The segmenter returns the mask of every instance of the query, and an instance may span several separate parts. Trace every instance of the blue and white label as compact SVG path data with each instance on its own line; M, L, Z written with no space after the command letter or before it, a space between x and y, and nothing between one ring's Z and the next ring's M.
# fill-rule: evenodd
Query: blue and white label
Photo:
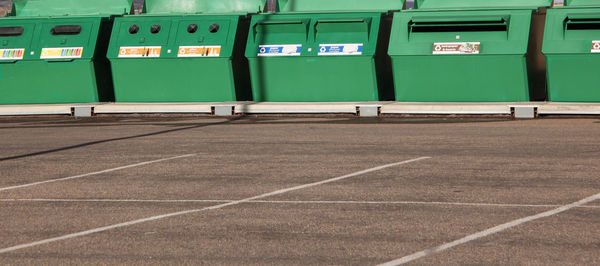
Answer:
M299 45L259 45L258 54L258 56L300 56L301 54L302 49L302 45L298 44Z
M319 46L319 50L318 55L362 55L363 48L363 44L361 43L359 44L320 44Z

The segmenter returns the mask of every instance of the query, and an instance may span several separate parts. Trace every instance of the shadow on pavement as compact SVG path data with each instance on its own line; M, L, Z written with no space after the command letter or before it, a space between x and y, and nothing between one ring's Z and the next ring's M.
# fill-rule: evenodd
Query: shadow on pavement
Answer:
M48 150L25 154L13 156L8 157L0 158L0 162L5 161L18 159L41 155L84 147L99 144L117 141L124 140L146 137L159 135L199 128L211 126L227 124L242 118L236 118L231 120L230 120L211 123L195 124L181 128L178 128L148 133L130 136L122 137L93 141L75 145L67 146L59 148Z

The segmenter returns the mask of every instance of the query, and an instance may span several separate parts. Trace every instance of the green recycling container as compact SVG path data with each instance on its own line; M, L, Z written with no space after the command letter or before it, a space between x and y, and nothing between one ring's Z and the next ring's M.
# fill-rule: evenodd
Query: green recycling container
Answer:
M555 102L600 102L600 91L597 86L600 82L600 75L595 74L600 67L600 1L594 0L566 0L563 7L554 7L548 11L542 52L546 55L548 86L548 100Z
M251 100L247 63L243 56L244 45L248 30L248 14L259 12L263 5L262 0L225 0L217 1L195 0L174 1L170 0L146 0L144 8L146 14L125 16L116 19L107 56L111 63L115 88L115 97L117 102L211 102Z
M375 101L393 98L393 86L391 80L391 73L386 65L387 32L392 19L386 15L390 10L402 10L403 0L328 0L278 0L276 13L261 14L252 17L246 50L246 56L249 62L254 101L261 102L332 102L355 101ZM389 72L389 78L384 77Z
M132 5L131 0L102 0L92 1L70 0L30 0L16 5L10 17L0 19L0 104L33 104L78 103L108 101L113 98L112 85L109 65L105 56L112 24L112 16L127 13Z
M511 0L499 1L477 0L418 0L407 4L415 8L394 14L389 51L393 67L396 101L417 102L500 102L529 101L532 94L528 77L527 58L532 20L532 15L538 7L549 6L551 0Z

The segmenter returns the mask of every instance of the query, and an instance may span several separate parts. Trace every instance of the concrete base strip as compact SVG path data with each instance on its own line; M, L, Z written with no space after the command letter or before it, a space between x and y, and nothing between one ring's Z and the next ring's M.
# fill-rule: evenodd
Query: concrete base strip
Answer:
M233 106L236 114L315 114L344 113L355 114L357 106L374 105L381 106L381 114L416 114L449 115L453 114L462 115L495 115L499 114L506 115L511 114L511 108L529 107L538 108L538 113L542 115L600 115L600 103L584 103L580 102L574 103L548 102L388 102L382 101L380 102L208 102L166 103L98 103L76 104L46 104L24 105L0 105L0 115L44 115L71 114L71 109L78 106L93 107L95 114L113 114L154 113L158 114L181 113L201 113L210 114L215 106Z
M0 105L0 116L8 116L31 115L70 115L72 106L70 105Z
M380 265L381 266L393 266L408 263L421 258L438 253L456 246L464 244L490 235L495 234L528 222L551 216L576 208L600 199L600 193L581 200L555 209L512 221L462 238L436 247L418 252Z
M110 104L100 105L94 108L94 112L97 114L120 114L143 113L203 113L210 114L212 111L211 107L215 104L207 103L112 103Z
M249 103L241 105L237 105L235 108L235 113L252 114L316 114L339 113L355 114L357 106L362 104L358 102L281 102L263 102L259 103Z
M477 115L485 114L490 115L502 114L506 115L511 114L511 103L418 103L398 102L389 104L383 105L381 109L381 114L459 114L466 115L470 114Z
M343 200L337 201L325 201L315 200L297 201L275 200L254 200L247 203L284 204L297 204L310 205L314 204L321 205L437 205L454 206L477 207L519 208L555 208L563 205L554 204L513 204L491 203L452 202L437 202L415 201L347 201ZM126 199L0 199L0 202L56 202L67 203L71 202L76 203L159 203L226 203L233 202L236 200L211 200L207 199L189 200L180 200ZM600 209L600 205L587 205L585 206L578 206L578 208Z
M142 166L150 164L172 160L177 159L195 156L198 154L188 154L184 155L166 158L150 161L143 162L129 165L104 170L90 173L73 176L37 182L20 185L12 186L8 187L0 188L0 192L4 191L17 189L39 185L44 184L75 179L97 175L105 173L112 172L125 169Z
M88 235L96 233L143 223L178 216L205 211L218 209L268 197L286 193L292 191L300 190L349 178L389 168L432 158L430 157L420 157L418 158L399 162L380 166L342 176L303 185L296 186L271 192L248 198L225 203L209 207L183 211L145 218L117 224L93 229L43 240L1 249L0 250L0 254L40 245L49 243Z

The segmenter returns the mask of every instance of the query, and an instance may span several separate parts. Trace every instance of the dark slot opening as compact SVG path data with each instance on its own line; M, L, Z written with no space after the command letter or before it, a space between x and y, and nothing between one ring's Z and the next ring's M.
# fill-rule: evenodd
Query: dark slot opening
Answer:
M192 34L196 32L197 32L198 28L198 25L196 24L190 24L187 28L188 33Z
M24 30L24 28L22 27L0 27L0 36L19 36L23 34Z
M139 27L138 25L134 24L135 25L131 25L129 28L129 32L130 34L134 34L138 33L140 28Z
M600 19L572 19L567 21L567 30L600 30Z
M478 22L466 21L462 22L458 21L456 22L411 22L411 26L412 32L422 33L433 32L500 32L507 31L507 25L502 21L476 21Z
M56 26L53 28L51 30L52 35L77 35L81 33L82 29L83 28L79 25L63 25L59 26Z
M218 32L220 28L219 24L213 23L215 24L211 24L209 27L209 32L213 33L217 33Z
M152 34L156 34L160 32L161 30L161 26L157 24L151 26L150 31Z

